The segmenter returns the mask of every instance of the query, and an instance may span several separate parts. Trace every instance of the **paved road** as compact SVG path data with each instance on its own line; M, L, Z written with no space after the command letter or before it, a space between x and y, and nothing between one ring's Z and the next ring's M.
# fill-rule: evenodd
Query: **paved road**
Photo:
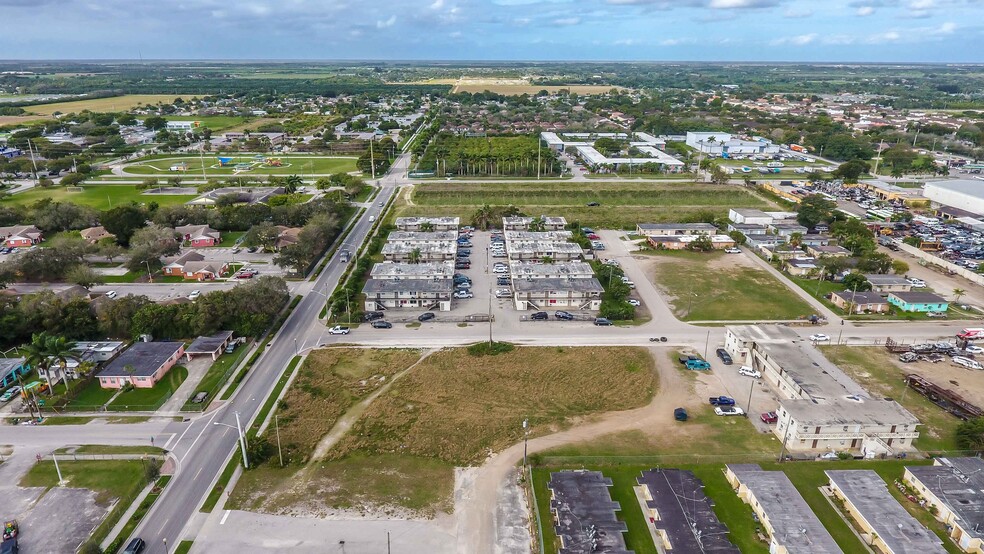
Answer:
M164 552L163 539L167 537L169 544L177 544L183 536L183 530L214 483L236 445L236 431L229 427L212 423L235 425L235 412L239 412L244 426L253 419L297 349L317 346L324 328L318 324L318 317L324 301L323 291L334 289L346 267L336 257L331 260L326 268L310 288L242 384L232 400L211 414L187 424L176 423L166 431L182 433L170 447L179 461L175 475L164 494L133 534L147 540L149 553ZM380 180L381 190L376 200L387 202L393 195L409 163L409 154L399 157L388 174ZM355 223L349 236L349 242L360 244L368 234L372 225L369 217L379 217L381 209L377 204L368 208Z

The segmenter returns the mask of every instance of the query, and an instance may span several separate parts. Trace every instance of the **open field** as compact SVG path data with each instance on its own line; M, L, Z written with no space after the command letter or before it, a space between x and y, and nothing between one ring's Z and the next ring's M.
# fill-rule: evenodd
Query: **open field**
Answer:
M546 90L550 93L555 93L561 90L566 90L581 95L603 94L609 92L614 88L621 88L609 85L575 85L553 86L531 84L528 79L484 78L461 78L457 80L446 79L417 83L415 84L455 84L452 93L478 93L487 91L504 95L536 94L542 90Z
M282 166L268 166L254 161L253 155L214 154L204 157L205 172L209 176L260 175L284 175L297 174L303 176L311 174L325 174L356 171L356 157L295 156L291 157L275 155L268 156L268 158L281 160ZM186 175L192 178L200 178L202 173L202 159L195 155L138 160L126 165L123 170L128 175L143 175L164 174L170 176L181 176ZM219 156L234 158L229 166L221 167L218 160ZM238 170L233 166L239 162L252 164L251 170ZM179 163L187 163L187 169L182 171L170 171L170 167Z
M58 186L46 188L34 188L21 193L0 198L0 204L29 205L41 199L49 199L62 202L70 202L95 208L101 210L132 202L143 203L155 202L159 205L164 206L184 203L196 197L196 195L145 195L136 189L136 185L82 185L83 190L79 192Z
M220 115L218 116L165 116L166 121L196 121L201 123L200 128L208 128L215 132L224 131L247 122L246 118L237 116L226 116Z
M295 465L280 469L277 459L243 475L230 499L230 506L275 513L327 513L337 509L392 510L431 515L450 509L454 466L478 464L488 455L522 439L522 420L527 417L536 433L547 433L569 423L571 417L641 406L649 401L656 385L653 361L646 350L630 348L523 348L495 356L473 356L460 347L433 353L388 386L364 411L348 414L358 418L325 458L299 471ZM280 406L280 439L291 452L291 462L304 461L296 453L310 452L345 411L370 390L380 374L393 374L416 361L416 352L329 349L317 363L303 370Z
M20 125L37 123L47 121L49 118L43 118L33 115L21 115L17 116L0 116L0 126L13 125Z
M144 471L144 466L142 460L92 460L74 461L67 459L59 459L59 467L68 487L89 489L97 493L99 503L104 504L115 498L125 497L137 484L137 490L142 487ZM58 484L58 476L53 462L47 461L34 465L20 481L19 486L28 487L52 487Z
M873 395L893 398L916 416L922 424L918 428L921 436L914 442L917 448L924 451L938 451L957 450L954 432L961 421L913 390L906 391L904 380L906 373L920 373L941 386L957 390L969 400L981 405L980 401L970 395L967 389L972 389L980 399L984 390L984 379L978 378L978 374L961 368L954 368L954 375L960 375L960 387L947 382L947 378L939 373L947 363L936 364L922 362L903 368L894 355L882 347L821 346L824 355L841 368ZM916 366L921 366L921 372Z
M667 295L676 315L686 321L759 320L778 320L802 318L811 315L815 310L764 270L758 268L742 256L725 254L721 252L699 253L684 251L655 251L653 257L655 267L653 272L655 284Z
M127 95L114 97L72 101L38 105L24 106L25 111L41 115L51 115L56 112L67 113L76 113L86 110L97 112L114 112L127 111L141 105L153 105L163 103L172 103L176 98L183 97L190 98L195 95L160 95L149 94L145 95Z
M735 187L686 183L617 183L593 182L587 183L535 182L465 184L461 183L429 183L416 185L411 196L411 205L401 208L401 216L457 215L467 222L481 205L515 205L526 214L543 214L563 216L569 221L602 228L633 229L640 222L673 222L688 221L699 213L724 217L730 207L770 209L774 205L743 188ZM590 202L598 202L600 206L587 207Z

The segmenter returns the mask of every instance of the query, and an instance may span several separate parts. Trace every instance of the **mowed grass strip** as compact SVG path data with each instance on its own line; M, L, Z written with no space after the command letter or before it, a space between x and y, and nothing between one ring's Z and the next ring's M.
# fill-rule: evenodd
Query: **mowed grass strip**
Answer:
M83 185L81 191L58 186L43 188L36 188L20 193L0 198L0 205L6 204L17 205L30 205L42 199L49 199L60 202L70 202L91 207L100 210L106 210L117 206L135 202L139 204L154 202L161 206L181 204L193 199L196 195L178 195L144 194L137 190L135 185Z
M754 267L727 265L722 252L700 253L681 251L656 252L661 259L655 273L655 284L670 296L674 313L683 321L774 320L798 319L812 314L815 310L780 282L764 270Z
M656 384L653 359L643 348L603 348L599 347L553 348L520 347L510 352L495 356L469 357L463 349L449 349L430 356L375 401L330 454L335 459L354 452L377 453L397 452L435 458L458 465L478 464L491 452L499 451L523 439L522 421L528 418L535 434L547 433L570 417L644 406L653 395Z
M711 214L716 218L727 217L728 207L709 207L632 206L605 204L589 208L583 204L569 206L524 204L516 206L524 213L563 216L570 222L576 222L598 229L619 229L634 230L639 222L653 223L684 222L703 219L706 214ZM410 206L398 209L397 217L452 216L460 217L463 224L469 223L479 206L471 205L433 205L429 206Z
M893 398L918 418L921 424L917 429L921 433L914 446L924 451L948 451L957 450L955 431L961 421L912 389L907 392L904 380L907 373L893 362L894 355L881 347L820 346L821 350L828 359L840 367L850 376L874 396ZM943 381L940 385L950 388L957 388Z
M60 457L58 461L60 471L68 487L88 489L97 493L97 502L105 506L114 499L124 497L140 489L144 482L144 462L140 460L87 460L77 461ZM58 475L53 461L43 461L34 465L20 480L19 487L55 487L58 483Z
M602 183L524 183L511 184L492 183L484 184L442 183L417 185L412 196L413 203L420 205L473 205L496 204L561 206L580 205L597 201L603 205L636 206L686 206L765 207L768 203L740 187L664 183L651 184L633 183L622 184Z
M279 167L259 164L246 171L238 171L233 165L237 163L253 163L253 155L238 156L237 153L214 153L204 158L205 175L231 176L236 175L290 175L325 174L356 171L356 157L297 156L269 155L268 158L281 160L283 164ZM187 176L191 178L201 178L203 160L198 156L170 156L172 157L138 160L123 168L124 174L137 175L147 175L166 174L170 176ZM228 166L220 167L217 157L233 157L233 162ZM187 169L183 171L170 171L171 166L179 163L187 163Z

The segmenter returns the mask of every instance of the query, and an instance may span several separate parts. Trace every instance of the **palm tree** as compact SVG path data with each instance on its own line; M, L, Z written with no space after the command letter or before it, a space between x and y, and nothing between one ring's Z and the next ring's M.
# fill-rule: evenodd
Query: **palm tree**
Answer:
M789 244L794 247L798 247L801 245L803 237L802 233L798 232L790 233L789 240Z
M300 186L302 186L303 182L302 178L295 174L294 174L287 177L284 182L285 194L294 194Z
M434 225L430 221L426 221L422 223L421 223L419 227L421 232L432 232L434 229Z
M409 264L416 264L420 263L421 259L421 252L420 248L415 248L409 253L408 260Z
M31 343L21 348L26 359L26 363L37 370L39 374L44 377L48 384L49 395L53 395L53 385L50 378L49 368L51 364L52 360L49 355L47 349L50 337L46 332L38 333L32 335Z
M46 352L51 362L57 361L59 365L60 375L59 379L67 384L66 372L69 359L79 360L73 349L76 343L60 336L48 336L46 343Z
M966 292L964 289L956 288L954 290L953 288L954 299L954 303L960 302L959 301L960 297L964 295Z

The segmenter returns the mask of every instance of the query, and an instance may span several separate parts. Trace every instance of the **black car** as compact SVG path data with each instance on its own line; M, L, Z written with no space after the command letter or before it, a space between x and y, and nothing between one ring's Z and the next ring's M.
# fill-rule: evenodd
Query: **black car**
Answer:
M364 316L364 320L368 322L368 321L372 321L384 318L384 313L380 311L368 311L370 312L365 312Z
M247 252L251 253L255 253L256 252L258 248L255 246L251 246L247 248Z
M612 326L613 322L606 318L600 317L599 317L594 320L594 325L599 326Z
M534 313L530 316L532 320L546 320L550 317L549 316L547 312L540 311L542 312L536 312Z
M497 280L497 285L500 286L507 286L511 284L511 281L509 277L498 277Z
M432 312L426 312L418 316L418 321L423 322L435 319L436 315Z
M600 206L600 203L598 202L590 202L586 204L586 206L591 207L596 207Z
M557 311L554 315L556 319L563 320L573 320L574 316L570 313L565 311Z
M138 554L144 550L145 546L145 541L139 538L135 538L130 541L126 547L122 552L122 554Z
M688 417L687 411L683 407L674 409L674 416L675 420L680 421L687 421Z
M390 322L383 320L377 320L372 322L371 327L379 329L389 329L393 326Z
M471 251L470 249L460 249L456 252L459 256L464 255L470 255Z
M455 269L470 269L470 262L462 262L460 261L455 264Z
M734 362L731 357L725 349L721 348L716 350L717 355L722 361L726 365L730 365Z

